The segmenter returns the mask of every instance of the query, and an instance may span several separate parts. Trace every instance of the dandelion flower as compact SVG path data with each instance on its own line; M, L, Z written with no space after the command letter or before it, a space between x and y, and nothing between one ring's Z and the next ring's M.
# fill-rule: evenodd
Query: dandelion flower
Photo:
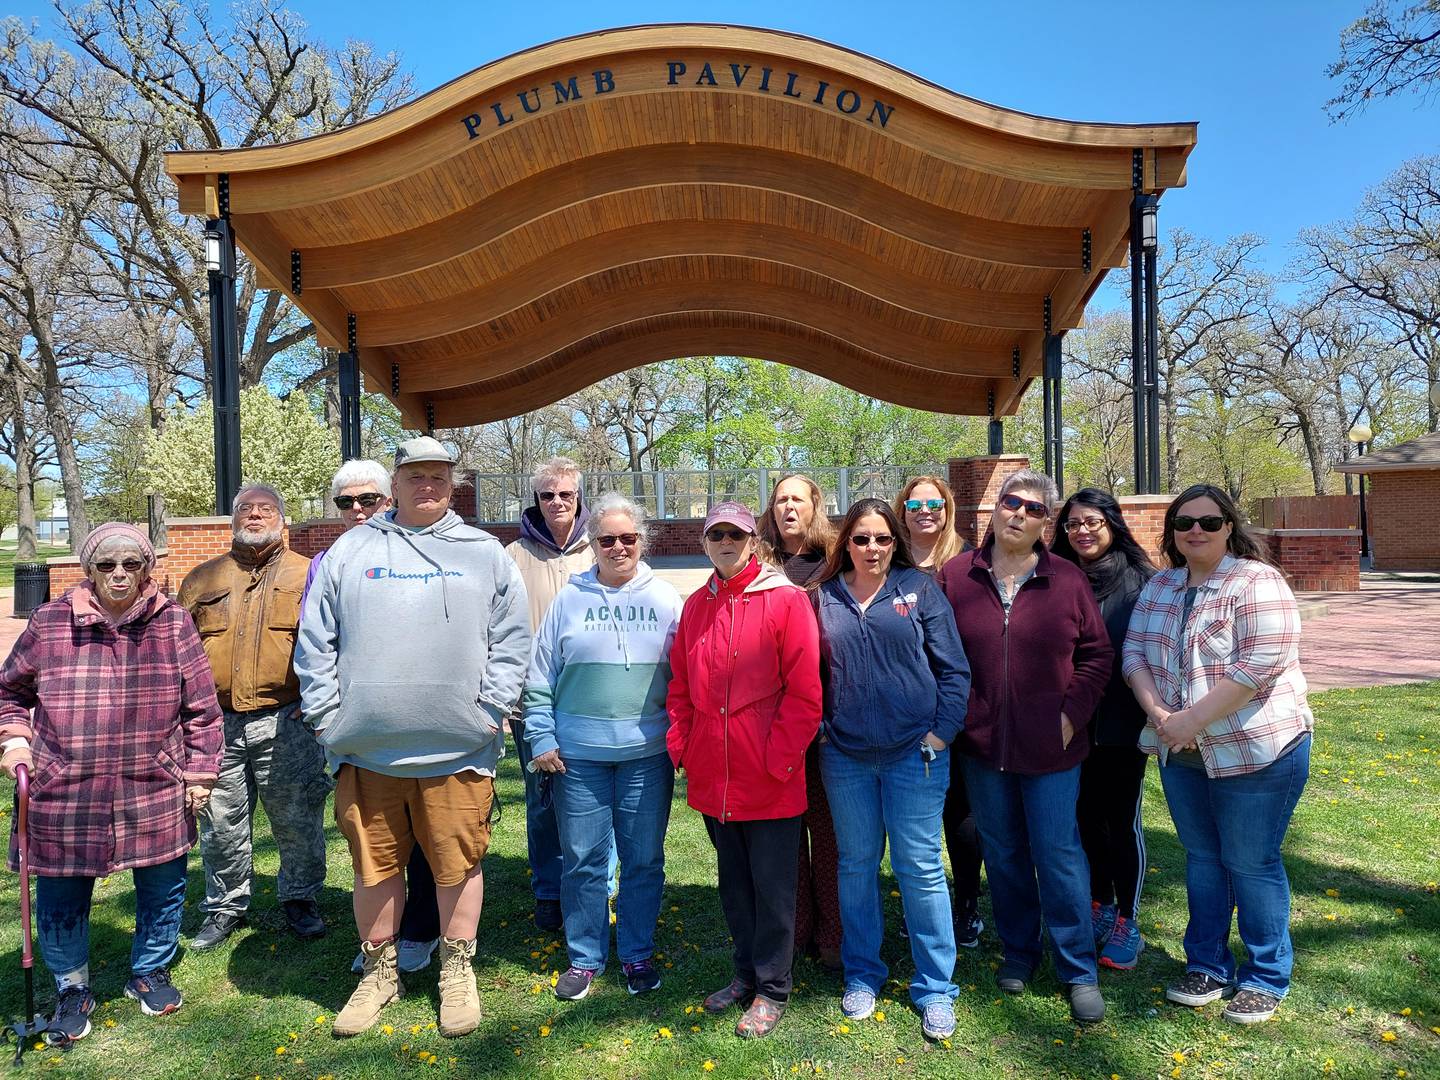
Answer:
M850 1029L849 1025L843 1023L837 1026L837 1031L841 1034L846 1034L850 1033Z
M1338 898L1340 894L1338 889L1334 888L1327 888L1325 891L1325 896L1333 898Z
M551 1028L545 1025L541 1025L538 1030L540 1037L545 1038L551 1034Z
M1400 1015L1404 1017L1408 1017L1412 1015L1412 1010L1410 1007L1406 1007L1400 1010Z
M1382 1041L1387 1042L1394 1042L1397 1038L1396 1034L1392 1031L1384 1031L1381 1036Z
M707 1059L702 1065L702 1069L707 1072L715 1071L715 1063L711 1060Z
M276 1047L275 1052L276 1056L281 1056L285 1055L288 1051L284 1045Z
M387 1023L381 1026L381 1033L387 1036L392 1035L394 1031L393 1026Z
M1172 1059L1178 1064L1183 1065L1186 1060L1186 1056L1184 1052L1180 1051L1176 1051L1171 1054Z
M885 1015L883 1011L876 1011L874 1014L874 1019L878 1022L883 1023L886 1019Z
M316 1026L322 1025L326 1023L328 1018L323 1014L316 1017L315 1022Z
M669 1039L673 1038L673 1032L667 1027L663 1026L658 1029L658 1037L665 1039Z

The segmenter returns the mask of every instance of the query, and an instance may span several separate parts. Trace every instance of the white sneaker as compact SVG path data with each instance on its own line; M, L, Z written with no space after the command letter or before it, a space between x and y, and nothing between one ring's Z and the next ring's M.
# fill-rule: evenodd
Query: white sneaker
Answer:
M429 967L441 939L437 938L429 941L420 942L401 939L398 943L399 965L400 971L407 973L417 972Z

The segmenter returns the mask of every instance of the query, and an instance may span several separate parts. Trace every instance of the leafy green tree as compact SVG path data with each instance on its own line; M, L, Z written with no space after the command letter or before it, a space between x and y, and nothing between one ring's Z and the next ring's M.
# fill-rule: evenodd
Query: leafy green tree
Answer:
M282 402L261 385L243 390L240 396L240 422L242 446L242 472L247 481L270 483L282 493L292 514L298 515L324 491L339 462L338 438L311 411L303 394L294 394ZM215 477L212 404L208 399L193 412L173 414L158 437L151 437L146 456L145 478L149 485L165 497L169 513L180 516L199 516L213 513Z

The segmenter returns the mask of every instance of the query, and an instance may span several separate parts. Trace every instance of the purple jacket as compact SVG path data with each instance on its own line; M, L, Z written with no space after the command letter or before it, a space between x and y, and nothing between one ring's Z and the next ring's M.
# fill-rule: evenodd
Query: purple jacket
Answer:
M185 809L185 781L213 781L219 770L223 733L214 679L190 613L162 594L118 629L98 614L75 611L71 592L36 609L0 672L0 738L26 736L35 762L30 785L29 842L32 870L44 876L105 876L121 869L161 864L187 852L196 840L195 820Z
M964 730L956 741L956 749L997 769L1030 776L1058 772L1079 765L1088 754L1087 725L1110 678L1114 653L1102 616L1084 571L1037 545L1038 561L1034 575L1017 592L1007 621L991 571L992 538L982 548L956 556L941 570L939 582L951 605L971 669L971 692ZM1071 720L1076 732L1068 748L1062 746L1061 711Z

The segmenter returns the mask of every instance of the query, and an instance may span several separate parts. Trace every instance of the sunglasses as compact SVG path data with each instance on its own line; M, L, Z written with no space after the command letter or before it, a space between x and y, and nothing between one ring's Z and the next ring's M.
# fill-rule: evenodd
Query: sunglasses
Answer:
M638 533L631 532L620 534L608 534L597 537L597 543L603 549L608 550L615 546L617 542L624 548L634 547L638 540Z
M119 565L128 573L136 573L143 569L144 565L142 561L134 559L126 559L118 563L113 560L103 560L95 562L92 566L103 574L111 574Z
M544 491L536 493L541 502L550 502L557 499L567 503L572 502L576 499L577 492L573 490L566 491Z
M884 548L889 547L894 541L894 536L887 534L878 534L874 535L862 534L852 534L849 539L850 544L860 548L866 548L873 546Z
M1198 517L1187 515L1176 515L1173 520L1172 526L1175 532L1189 532L1197 522L1206 533L1213 533L1220 531L1226 523L1226 519L1220 515L1207 515Z
M923 509L933 511L937 511L943 509L945 505L944 500L936 498L923 500L919 499L907 499L904 503L905 510L909 512L917 512Z
M1000 506L1012 512L1019 510L1023 507L1028 516L1035 519L1042 519L1048 517L1048 507L1042 502L1027 500L1013 494L1008 494L1000 499Z
M1083 528L1093 533L1106 525L1106 520L1102 517L1087 517L1082 519L1069 519L1063 522L1063 528L1066 533L1073 533Z
M727 539L738 544L747 538L750 534L738 528L723 529L719 528L712 528L705 533L705 538L708 542L717 543Z
M351 510L357 502L365 509L369 509L377 505L385 496L374 492L357 495L342 495L334 497L333 502L336 507L343 511Z

